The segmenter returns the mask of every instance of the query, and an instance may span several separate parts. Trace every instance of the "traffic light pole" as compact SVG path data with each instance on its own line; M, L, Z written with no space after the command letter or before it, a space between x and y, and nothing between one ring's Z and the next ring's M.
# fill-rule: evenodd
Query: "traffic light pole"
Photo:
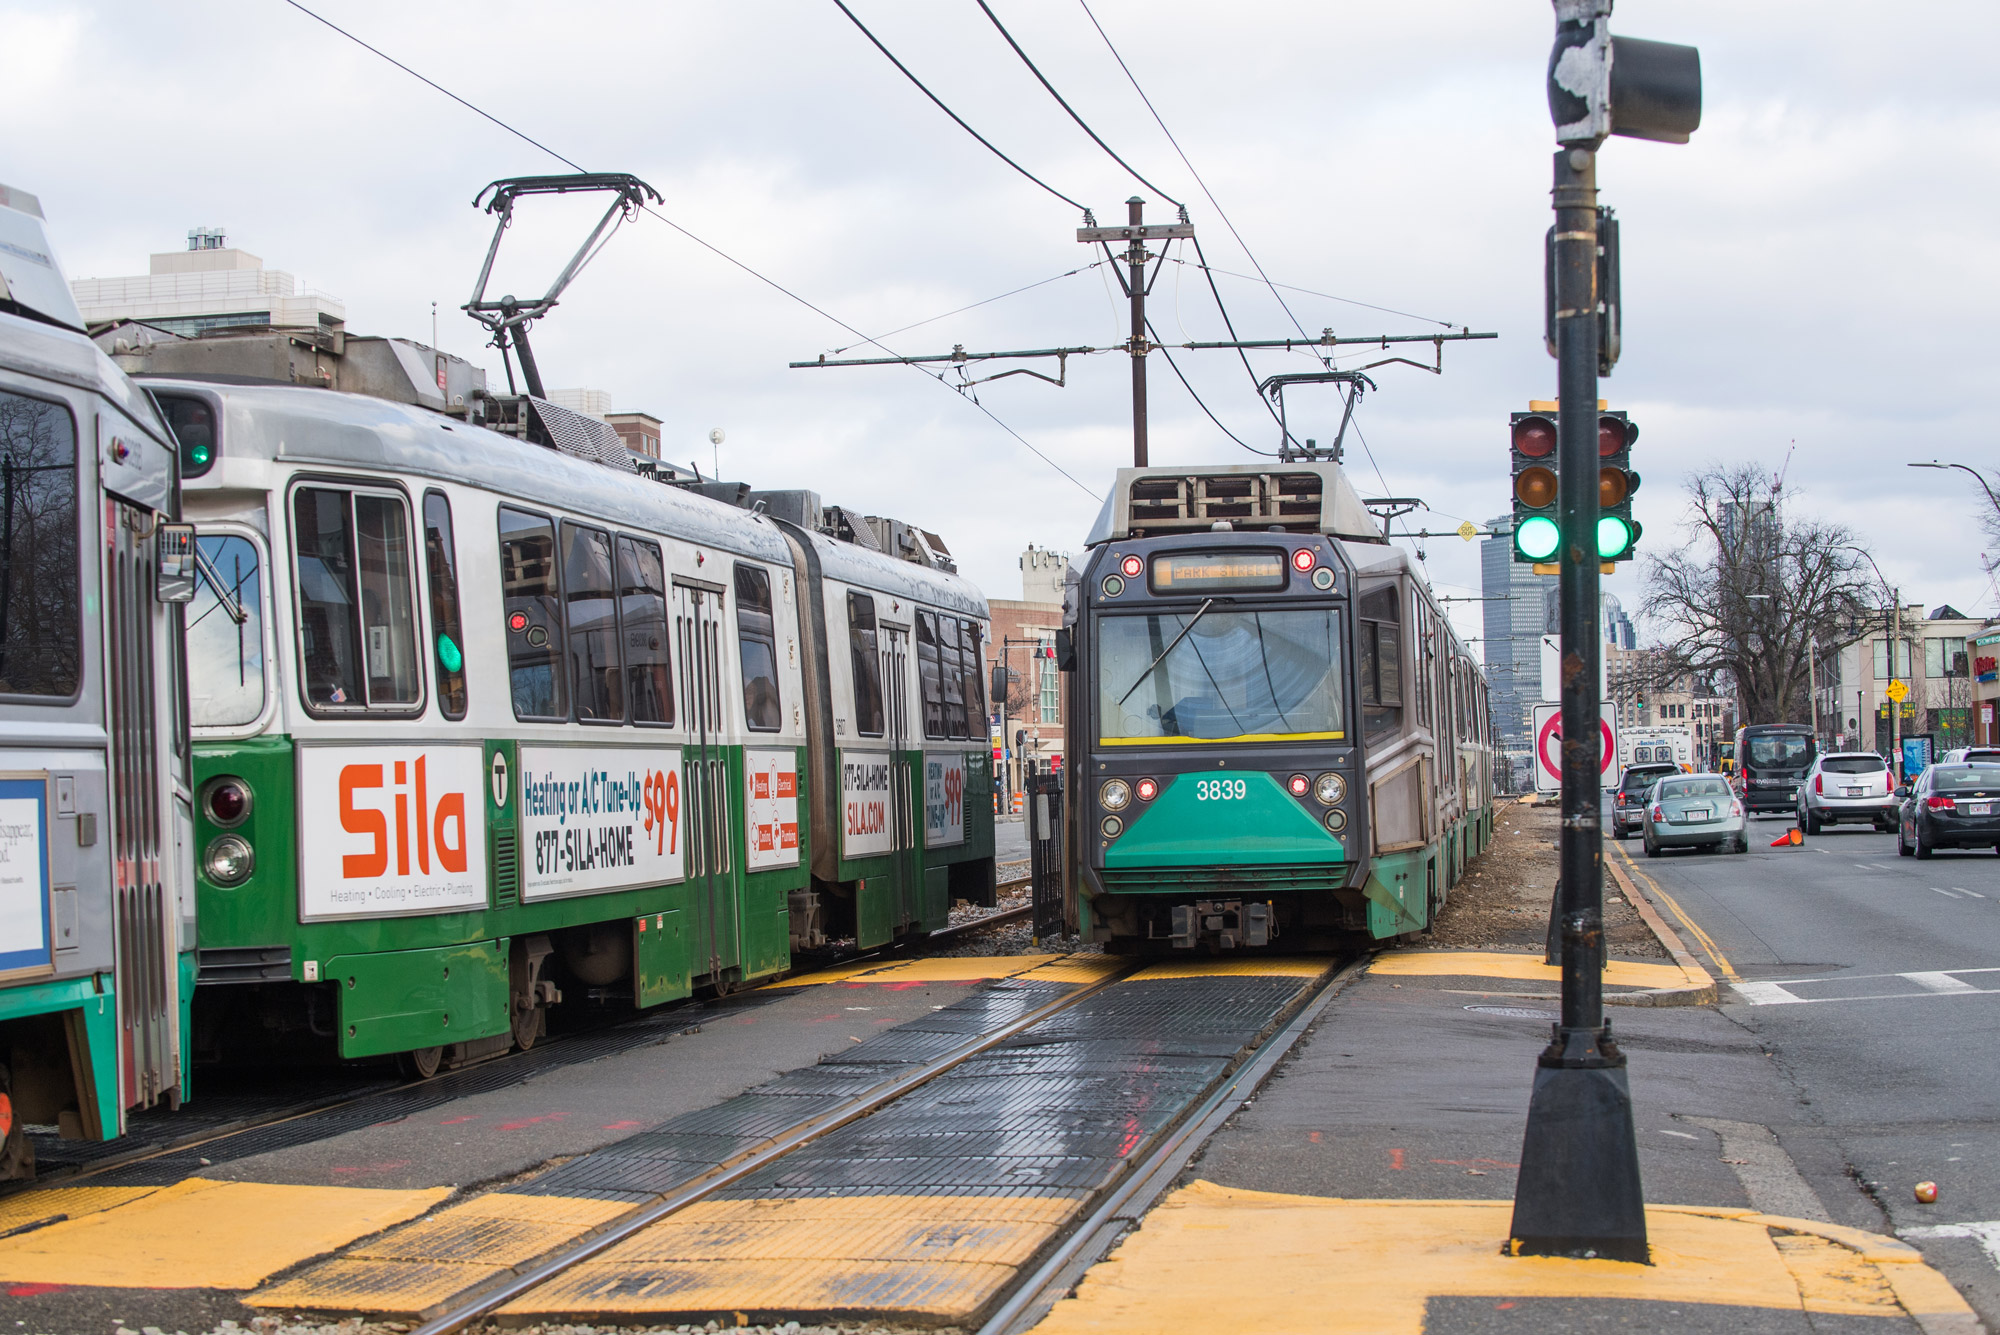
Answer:
M1597 222L1594 148L1565 147L1554 158L1556 331L1559 366L1558 463L1559 467L1562 771L1559 896L1562 1011L1550 1043L1538 1059L1510 1230L1514 1254L1648 1260L1646 1224L1625 1060L1605 1021L1600 968L1605 949L1602 915L1600 624Z

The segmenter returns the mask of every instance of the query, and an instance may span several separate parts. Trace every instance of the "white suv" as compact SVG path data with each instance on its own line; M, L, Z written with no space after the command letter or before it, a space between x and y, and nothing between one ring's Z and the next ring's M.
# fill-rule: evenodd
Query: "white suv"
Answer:
M1893 793L1893 780L1886 761L1875 752L1827 753L1816 758L1801 784L1798 801L1798 824L1805 833L1816 835L1826 825L1845 823L1873 824L1878 831L1889 832L1897 827L1899 804Z

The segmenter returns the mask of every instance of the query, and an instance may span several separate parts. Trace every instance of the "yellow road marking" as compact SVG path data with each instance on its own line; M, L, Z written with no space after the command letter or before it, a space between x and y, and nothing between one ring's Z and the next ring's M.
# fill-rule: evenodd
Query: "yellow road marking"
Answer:
M250 1295L243 1301L253 1307L418 1314L506 1269L537 1258L634 1209L630 1202L493 1192L473 1198L365 1242L338 1256Z
M880 961L838 967L765 984L769 987L794 987L852 981L873 983L931 981L971 981L1012 976L1063 958L1050 952L1018 956L947 957L888 963Z
M1182 1328L1189 1313L1203 1313L1203 1329L1216 1332L1291 1330L1420 1335L1429 1298L1447 1296L1604 1298L1714 1304L1858 1316L1972 1316L1962 1298L1909 1248L1882 1238L1855 1247L1848 1230L1745 1212L1648 1207L1652 1264L1503 1256L1512 1206L1508 1201L1360 1201L1248 1192L1199 1181L1173 1194L1036 1329L1038 1335Z
M653 1226L501 1310L505 1315L558 1314L572 1320L589 1315L748 1312L872 1311L960 1319L970 1317L1026 1264L1078 1205L1067 1198L859 1196L701 1202Z
M1521 981L1560 982L1561 968L1545 964L1539 955L1496 952L1415 950L1385 952L1372 961L1369 972L1391 976L1453 976L1490 977ZM1669 988L1704 985L1711 981L1705 977L1695 978L1678 965L1610 960L1602 976L1605 985L1647 988Z
M132 1287L247 1289L275 1272L425 1212L450 1193L450 1189L399 1190L229 1182L195 1178L148 1193L130 1202L0 1241L0 1281Z
M1193 959L1151 965L1134 974L1129 981L1143 981L1228 976L1263 976L1317 978L1335 967L1337 962L1328 957L1269 957L1245 956L1226 959Z
M1739 977L1713 940L1654 879L1640 869L1621 844L1614 844L1615 851L1634 875L1642 881L1650 893L1659 897L1696 939L1704 951L1729 982L1740 981Z
M161 1188L149 1187L59 1187L30 1190L0 1199L0 1233L9 1233L21 1228L59 1219L79 1219L132 1201L154 1193Z

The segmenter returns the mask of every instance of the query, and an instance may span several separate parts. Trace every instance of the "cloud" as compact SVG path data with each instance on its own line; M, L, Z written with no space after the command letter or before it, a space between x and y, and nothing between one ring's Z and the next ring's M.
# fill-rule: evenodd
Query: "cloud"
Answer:
M1933 7L1918 25L1876 5L1625 1L1618 29L1702 47L1706 122L1686 148L1614 140L1600 179L1625 228L1625 357L1603 395L1638 416L1646 546L1673 541L1680 475L1717 457L1784 464L1805 505L1855 525L1914 600L2000 611L1976 562L1980 542L1965 492L1905 463L1935 457L1987 463L1995 408L1990 319L2000 281L1989 238L2000 100L1985 63L2000 13L1970 1ZM1554 390L1538 326L1551 145L1542 82L1551 18L1544 8L1454 0L1425 5L1094 0L1093 8L1266 271L1283 282L1500 332L1499 341L1446 347L1443 376L1385 367L1358 417L1347 460L1364 494L1422 495L1435 510L1405 522L1441 531L1506 509L1505 414ZM1073 212L994 160L924 101L825 0L736 5L320 2L327 16L587 168L633 170L663 191L665 215L845 322L877 334L1089 263ZM65 258L79 276L129 274L201 223L345 300L352 329L428 338L434 301L448 349L477 353L478 331L459 314L489 233L470 199L491 178L563 168L552 159L282 3L220 0L169 10L102 3L0 11L8 58L0 178L43 197ZM990 595L1015 596L1022 545L1077 548L1097 505L968 404L909 369L786 370L857 336L650 218L619 234L536 334L551 383L593 385L666 420L668 453L708 461L707 430L724 426L723 468L765 486L798 486L940 531ZM974 7L855 2L856 10L938 94L1038 175L1110 218L1134 190L1172 211L1097 150L1037 86ZM1075 6L995 6L1091 125L1190 211L1217 266L1255 272ZM1129 452L1129 373L1121 354L1071 360L1062 390L1020 376L979 387L980 402L1097 491ZM1113 343L1123 335L1097 269L883 340L899 352ZM1433 325L1235 279L1218 279L1240 334L1419 332ZM1156 357L1150 371L1154 459L1245 461ZM1234 357L1176 354L1190 381L1231 431L1267 450L1277 433ZM1155 323L1168 338L1225 336L1205 286L1170 268L1154 292ZM547 273L580 237L569 216L532 223L524 212L517 257ZM1477 546L1449 536L1422 544L1440 590L1477 585ZM1339 417L1332 394L1291 397L1297 433L1330 440ZM1302 355L1258 354L1255 375L1307 366ZM1606 586L1638 603L1629 567ZM1460 627L1477 635L1477 604L1461 604Z

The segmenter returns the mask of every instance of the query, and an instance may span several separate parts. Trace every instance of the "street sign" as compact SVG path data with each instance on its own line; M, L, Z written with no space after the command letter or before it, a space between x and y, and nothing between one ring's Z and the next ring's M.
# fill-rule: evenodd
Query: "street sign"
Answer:
M1456 531L1463 540L1470 542L1478 535L1479 529L1469 521L1462 521Z
M1553 793L1561 790L1561 708L1555 704L1535 704L1532 711L1532 728L1535 739L1536 789L1538 793ZM1605 714L1600 716L1600 787L1607 788L1614 786L1618 779L1617 746L1615 715Z
M1899 704L1909 695L1909 689L1906 683L1901 680L1892 680L1884 690L1884 694L1890 699Z
M1541 699L1550 702L1560 701L1561 691L1561 662L1560 637L1556 635L1543 635L1541 639L1540 672ZM1599 688L1601 701L1609 696L1608 681L1609 654L1599 651Z

